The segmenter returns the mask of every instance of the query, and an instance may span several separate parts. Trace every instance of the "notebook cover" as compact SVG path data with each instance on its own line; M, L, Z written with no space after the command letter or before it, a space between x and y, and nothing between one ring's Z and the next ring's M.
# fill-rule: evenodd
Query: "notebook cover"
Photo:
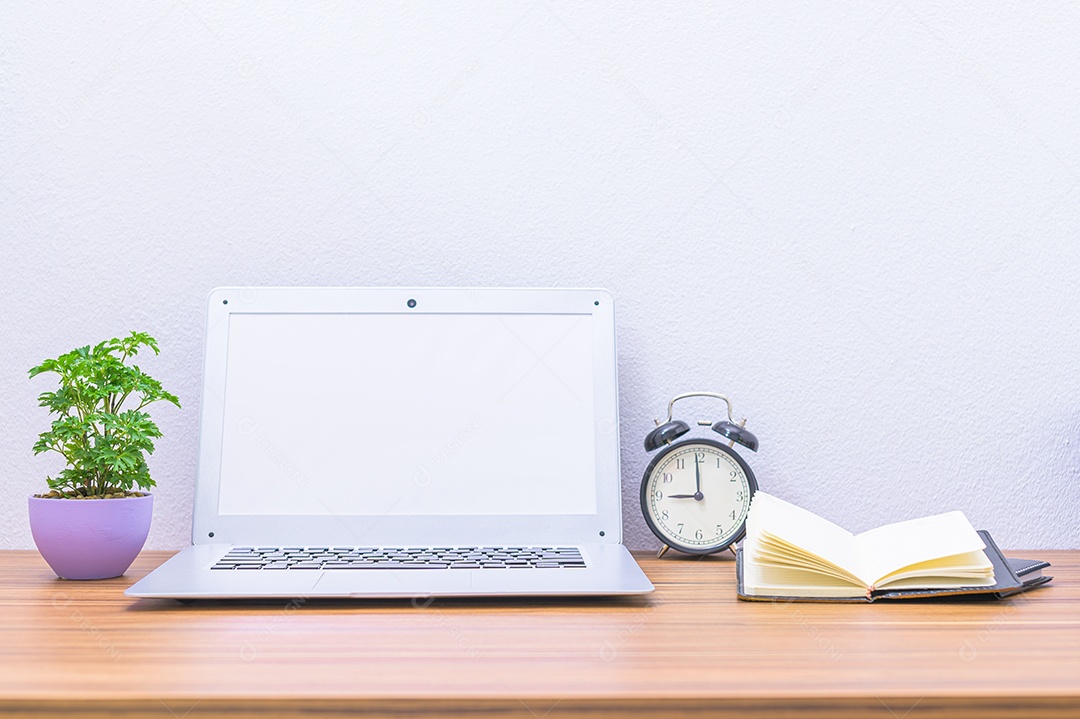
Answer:
M1032 589L1051 581L1054 577L1043 574L1042 570L1049 568L1051 563L1045 561L1016 558L1005 558L1010 566L1023 582L1023 586L1017 590L998 593L998 597L1002 598Z
M1011 568L1022 578L1035 572L1038 572L1051 566L1049 562L1038 560L1015 558L1006 558Z
M1023 570L1027 575L1050 565L1036 560L1018 560L1016 569L1012 561L1005 558L987 531L978 530L986 546L984 552L993 565L996 583L990 586L931 589L877 590L869 596L841 598L797 597L762 595L746 595L743 590L743 547L739 548L736 555L737 595L739 599L751 601L848 603L867 603L879 600L926 599L977 595L986 598L1004 598L1049 582L1052 577L1038 576L1025 585L1017 570Z

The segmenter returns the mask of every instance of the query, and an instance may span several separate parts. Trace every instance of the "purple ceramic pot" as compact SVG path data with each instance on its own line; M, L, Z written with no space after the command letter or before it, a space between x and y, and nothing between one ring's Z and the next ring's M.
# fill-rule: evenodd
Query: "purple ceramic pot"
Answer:
M110 578L122 576L143 547L151 525L153 497L148 495L143 497L79 500L29 497L29 517L33 538L42 556L60 578L77 580Z

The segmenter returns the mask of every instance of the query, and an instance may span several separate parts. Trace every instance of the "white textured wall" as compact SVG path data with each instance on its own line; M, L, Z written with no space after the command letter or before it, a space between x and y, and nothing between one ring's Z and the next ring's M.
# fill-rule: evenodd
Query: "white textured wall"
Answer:
M160 485L150 547L181 547L189 538L206 291L221 284L608 286L618 300L627 535L632 546L655 546L636 509L643 436L672 394L696 387L728 392L763 443L753 464L764 487L857 529L946 508L960 508L1007 547L1080 547L1080 377L1078 307L1080 204L1080 7L1070 3L731 3L502 2L498 3L29 3L0 3L0 414L0 547L31 547L25 501L57 464L29 452L47 417L33 400L46 382L28 382L25 370L46 356L138 327L158 336L165 353L146 367L182 396L184 410L163 407L155 414L166 435L151 463Z

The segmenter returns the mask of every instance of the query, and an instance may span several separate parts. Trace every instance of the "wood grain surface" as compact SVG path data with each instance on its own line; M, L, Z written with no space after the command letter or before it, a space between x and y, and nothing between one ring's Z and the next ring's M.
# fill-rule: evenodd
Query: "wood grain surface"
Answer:
M59 581L35 552L0 552L0 714L49 716L270 717L364 714L375 716L593 717L636 714L665 717L709 716L932 717L1076 717L1080 709L1080 551L1006 552L1050 560L1055 581L1045 588L1004 601L895 602L866 605L744 603L735 599L733 560L638 557L657 590L652 596L629 599L382 601L200 602L187 607L170 600L128 599L121 591L167 558L170 553L144 552L124 578L93 582Z

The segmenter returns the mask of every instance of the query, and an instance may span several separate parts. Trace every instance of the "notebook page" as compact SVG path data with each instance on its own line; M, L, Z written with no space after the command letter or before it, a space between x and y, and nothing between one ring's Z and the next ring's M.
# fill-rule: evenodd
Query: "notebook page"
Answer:
M863 567L868 581L873 582L905 567L942 558L979 551L985 547L983 541L962 512L954 511L947 513L890 524L855 535L854 540L859 563ZM992 572L992 563L983 555L977 569Z
M753 551L758 543L763 541L773 545L777 542L790 545L845 569L858 576L864 576L860 568L852 534L837 525L808 511L759 490L754 495L747 520L747 549Z
M932 588L952 588L961 585L967 587L992 586L996 583L993 570L981 567L986 555L981 549L973 552L918 564L911 569L892 573L875 584L875 589Z

